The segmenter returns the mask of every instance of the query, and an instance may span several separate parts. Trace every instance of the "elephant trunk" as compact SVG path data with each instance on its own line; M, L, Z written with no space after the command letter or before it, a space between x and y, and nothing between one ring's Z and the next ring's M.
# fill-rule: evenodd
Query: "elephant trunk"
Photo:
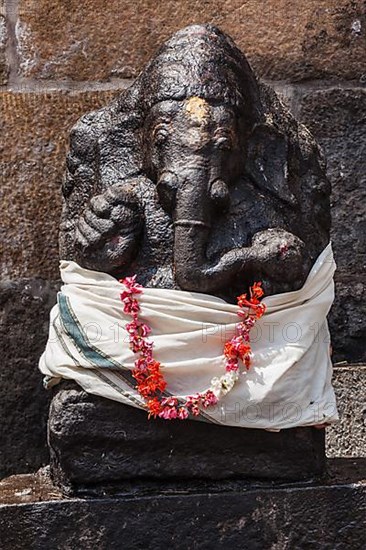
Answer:
M183 185L179 185L176 196L174 219L175 234L174 241L174 261L176 281L181 288L187 290L198 289L201 285L196 283L201 279L206 261L205 253L211 225L211 218L208 189L209 174L207 168L203 167L199 170L186 171Z
M188 174L183 185L179 186L176 195L174 218L175 233L174 240L174 256L175 278L177 283L181 289L204 292L212 292L225 286L231 278L243 264L243 256L237 257L234 251L227 253L216 263L209 262L206 256L206 251L213 219L213 206L212 185L210 185L210 175L208 170Z

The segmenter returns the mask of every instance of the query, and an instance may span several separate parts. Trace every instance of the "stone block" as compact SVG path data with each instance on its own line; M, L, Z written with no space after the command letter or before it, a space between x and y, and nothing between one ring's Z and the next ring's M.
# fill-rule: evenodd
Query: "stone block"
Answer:
M330 317L330 325L335 353L334 360L352 362L366 360L366 348L364 344L366 337L366 309L365 305L366 285L366 223L365 219L366 207L366 156L365 152L366 132L365 118L366 114L366 89L343 89L333 88L306 93L301 102L299 118L312 132L323 149L328 162L328 172L332 185L332 239L338 270L336 274L336 299Z
M134 409L128 406L83 392L74 383L64 383L57 389L51 405L48 431L51 456L51 471L54 481L68 493L101 493L116 490L123 480L154 479L227 479L231 478L296 480L309 478L322 474L325 464L324 441L324 431L311 428L296 428L275 433L262 430L236 428L209 424L197 421L180 421L148 420L145 411Z
M107 103L117 93L109 91L72 93L55 92L45 93L2 93L0 97L2 117L2 138L0 170L1 178L0 200L2 205L2 219L0 257L0 275L2 279L12 279L24 277L42 277L50 280L59 278L58 265L58 231L61 206L61 184L64 170L65 157L68 146L68 134L70 129L80 116Z
M366 19L363 0L310 0L300 3L289 0L271 0L266 2L234 0L204 1L188 0L181 2L170 0L164 2L112 0L105 4L97 0L79 1L20 0L17 33L21 75L42 78L68 78L80 80L101 80L116 76L126 78L135 77L163 40L180 28L193 23L213 23L229 33L248 56L258 75L270 79L281 80L285 79L300 80L322 78L358 79L364 74L365 29Z
M340 418L340 423L327 429L326 437L327 457L366 457L366 400L365 396L366 380L366 366L359 365L335 368L334 371L333 381L336 394Z
M50 397L49 393L44 390L38 366L39 357L44 348L48 333L48 313L55 301L58 285L38 279L0 283L0 415L1 420L0 469L0 477L13 473L34 471L49 461L46 439L46 427Z
M4 1L0 0L0 85L3 85L7 83L9 69L6 57L7 30L6 26L5 11Z
M173 548L177 550L198 549L233 550L246 548L251 550L300 549L342 550L346 549L363 550L366 545L364 518L366 510L365 460L362 465L353 460L350 465L338 464L338 473L325 482L305 484L277 485L266 483L256 485L239 482L201 483L197 482L176 482L172 484L138 484L127 486L115 498L62 499L43 474L39 480L36 476L15 476L0 483L0 537L4 548L18 550L58 548L63 549L75 548L108 550L145 548L150 549ZM352 476L346 475L345 470L352 470Z

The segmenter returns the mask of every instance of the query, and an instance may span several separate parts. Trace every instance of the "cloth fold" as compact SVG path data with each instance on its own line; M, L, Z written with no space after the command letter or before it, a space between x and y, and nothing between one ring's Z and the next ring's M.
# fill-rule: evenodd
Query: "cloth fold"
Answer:
M334 298L333 278L335 266L330 243L319 256L301 290L265 297L266 312L251 331L252 365L248 372L243 372L233 389L216 405L202 411L197 419L226 425L274 430L335 422L338 418L335 397L331 382L330 338L326 318ZM131 373L136 357L130 349L125 325L131 320L124 314L120 296L124 286L107 274L84 269L74 262L61 260L60 267L63 283L57 303L51 311L49 339L39 365L48 385L52 385L64 378L75 380L85 391L143 409L143 401L135 389L135 382ZM169 393L182 397L206 390L212 378L224 374L224 343L235 334L238 307L210 295L166 289L145 288L139 299L141 310L140 317L152 328L151 339L154 343L154 357L161 362Z

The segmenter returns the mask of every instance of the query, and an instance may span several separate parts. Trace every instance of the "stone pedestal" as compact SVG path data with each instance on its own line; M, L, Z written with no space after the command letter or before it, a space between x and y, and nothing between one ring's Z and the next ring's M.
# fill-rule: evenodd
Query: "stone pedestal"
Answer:
M247 483L243 481L208 482L198 481L126 483L114 498L76 498L66 499L51 485L47 476L14 476L0 483L0 538L3 549L20 550L57 548L62 549L104 550L145 548L159 550L163 548L233 550L314 549L363 550L366 546L364 523L366 509L365 460L352 459L339 464L319 483Z
M49 442L51 454L51 473L55 482L66 494L114 494L126 480L158 480L163 481L188 479L217 480L231 479L296 481L316 478L324 472L325 461L324 442L324 431L311 428L298 428L286 430L277 433L261 430L219 426L196 421L178 421L148 420L146 412L109 400L88 394L73 383L63 383L56 391L51 405L49 421Z

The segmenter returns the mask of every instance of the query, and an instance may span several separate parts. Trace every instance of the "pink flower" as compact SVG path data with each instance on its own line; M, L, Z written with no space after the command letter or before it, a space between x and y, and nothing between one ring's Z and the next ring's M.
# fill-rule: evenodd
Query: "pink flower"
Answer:
M140 310L139 304L138 301L133 298L129 297L127 297L122 300L124 304L124 312L131 315L137 314Z
M189 414L188 410L186 408L182 407L178 409L178 417L180 420L184 420L188 418Z
M148 367L148 366L147 362L145 358L140 358L135 361L135 369L139 371L143 372L147 371Z
M131 322L126 324L126 328L127 332L131 335L137 334L138 326L138 321L134 320Z
M122 302L123 300L123 302L127 299L131 299L132 295L132 293L128 290L126 291L122 291L124 292L120 293L120 298Z
M126 329L129 334L137 334L141 337L146 337L151 331L150 327L144 323L141 322L136 319L135 319L130 323L126 324Z
M238 368L238 363L237 359L230 359L226 362L226 366L225 367L227 372L232 371L237 371L239 367Z
M135 275L131 277L127 277L121 280L120 282L126 286L130 292L131 293L138 294L142 293L143 287L139 284L136 281L136 275Z
M241 325L238 325L238 331L240 335L240 337L244 340L242 341L249 342L250 340L250 334L249 329L247 329L243 324L239 324Z
M140 323L139 328L140 329L138 329L141 336L144 337L148 336L149 333L150 335L151 329L148 325L144 323Z
M198 405L201 398L200 394L194 394L196 395L188 396L186 399L186 407L194 416L198 416L200 414L200 410Z
M143 355L148 359L151 359L152 350L153 346L153 343L145 340L141 340L141 345L140 350Z
M167 407L160 412L158 416L167 420L174 419L175 419L178 417L178 413L176 409L175 408Z
M176 397L171 396L171 397L164 398L161 402L162 406L167 407L173 407L177 406L178 402L178 400Z
M144 343L142 339L136 334L132 334L134 335L130 335L130 347L134 353L141 351L141 349Z
M197 404L198 399L198 395L191 395L186 397L186 405L190 407L191 406L195 404Z
M255 320L254 318L250 316L246 316L246 317L242 323L247 330L250 330L255 324Z
M207 390L203 395L202 393L202 405L206 408L210 406L215 405L218 403L218 399L215 395L211 390Z
M198 406L197 405L193 405L191 408L191 414L195 416L198 416L200 414L200 410Z
M137 383L136 388L145 401L150 416L158 417L169 420L178 418L182 420L188 418L190 413L195 416L200 415L200 407L206 408L215 405L219 400L216 394L212 390L187 396L185 405L180 406L177 396L163 397L166 386L166 382L160 370L161 364L153 358L153 343L148 341L147 337L151 331L149 326L139 320L138 315L140 311L139 303L133 294L141 294L143 290L142 286L136 283L136 275L119 281L127 287L120 295L124 312L132 317L131 322L126 325L131 349L140 356L135 360L135 367L132 374ZM212 380L211 384L215 391L224 388L226 393L233 387L238 377L238 359L240 358L248 370L251 362L250 331L255 323L263 314L266 308L260 301L264 293L260 283L255 283L250 289L250 300L245 293L238 297L238 305L248 310L237 312L242 321L236 325L237 335L225 343L224 354L227 360L225 366L227 375ZM218 382L220 388L216 387Z

